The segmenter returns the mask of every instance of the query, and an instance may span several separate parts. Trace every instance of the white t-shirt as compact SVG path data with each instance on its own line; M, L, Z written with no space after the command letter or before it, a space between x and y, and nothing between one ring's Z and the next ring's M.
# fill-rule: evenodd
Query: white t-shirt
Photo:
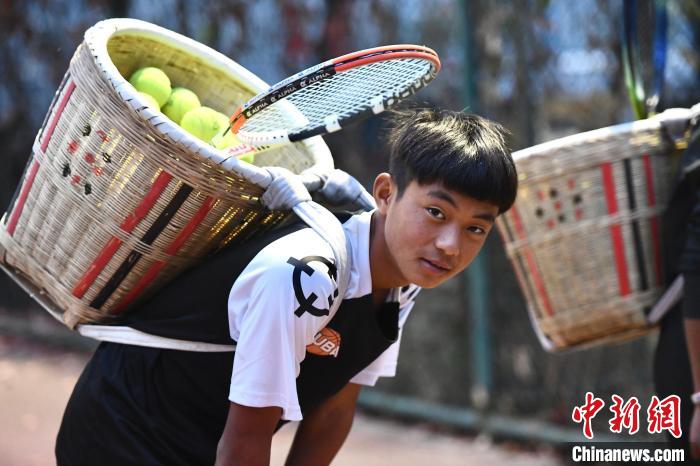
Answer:
M304 228L274 241L261 250L247 266L233 285L228 299L228 312L231 337L237 342L229 395L230 401L250 407L280 406L283 410L282 419L294 421L302 418L296 390L296 380L308 346L334 315L328 314L329 302L337 291L337 284L329 272L335 262L330 245L310 228ZM345 298L358 298L371 294L372 288L369 259L369 244L371 212L352 216L342 225L349 242L350 281ZM395 375L401 331L399 339L371 364L353 378L350 382L370 386L374 385L379 377ZM399 330L402 326L412 308L419 287L413 285L392 291L388 299L399 302Z

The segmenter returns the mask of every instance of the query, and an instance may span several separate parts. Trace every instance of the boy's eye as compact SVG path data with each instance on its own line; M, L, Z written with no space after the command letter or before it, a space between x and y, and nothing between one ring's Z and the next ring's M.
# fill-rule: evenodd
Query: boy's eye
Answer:
M467 230L478 235L482 235L486 234L486 229L483 228L475 225L475 226L468 227Z
M432 216L439 219L443 219L444 218L444 214L438 209L433 207L429 207L425 210Z

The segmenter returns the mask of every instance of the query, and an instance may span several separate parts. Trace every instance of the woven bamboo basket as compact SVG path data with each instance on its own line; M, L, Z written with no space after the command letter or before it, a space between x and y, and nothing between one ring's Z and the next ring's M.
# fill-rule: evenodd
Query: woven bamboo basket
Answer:
M645 334L654 327L646 316L663 291L660 215L668 203L676 155L685 146L690 110L674 109L650 119L601 129L559 139L515 152L514 158L519 174L519 191L515 206L499 219L497 224L527 303L531 321L544 348L550 351L578 348L623 341Z
M311 167L320 172L334 168L330 152L320 138L256 154L255 166L230 157L224 169L221 164L227 155L191 136L159 112L150 109L124 77L143 66L157 66L164 70L176 85L191 88L204 104L229 115L246 100L269 87L263 81L233 61L196 41L149 23L128 19L110 19L97 24L85 32L84 41L77 49L33 145L33 150L12 204L0 223L0 264L47 309L60 313L67 326L102 321L124 311L203 257L232 242L241 242L284 221L290 212L270 211L261 206L259 198L264 191L258 180L267 173L263 166L281 166L297 174Z

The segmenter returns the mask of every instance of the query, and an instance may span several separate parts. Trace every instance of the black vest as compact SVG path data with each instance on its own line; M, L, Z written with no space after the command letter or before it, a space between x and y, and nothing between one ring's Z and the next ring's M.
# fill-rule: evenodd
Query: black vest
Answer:
M288 225L263 234L259 237L223 250L208 260L180 275L154 296L123 317L118 323L149 333L166 337L221 344L232 344L229 332L227 307L228 297L233 283L249 263L262 249L275 240L309 226L298 220ZM398 337L398 303L384 303L378 310L373 306L371 294L361 297L343 300L337 312L327 326L340 334L340 345L336 355L321 355L307 352L297 379L297 389L302 413L338 391L353 377L380 356ZM338 216L343 223L350 215Z

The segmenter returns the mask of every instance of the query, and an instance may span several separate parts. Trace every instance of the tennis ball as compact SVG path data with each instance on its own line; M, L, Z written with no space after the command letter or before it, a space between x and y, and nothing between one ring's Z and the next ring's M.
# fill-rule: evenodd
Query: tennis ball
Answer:
M211 141L211 144L218 149L222 150L230 147L235 146L240 144L240 142L235 134L227 127L226 127L214 136Z
M251 152L252 153L247 153L238 157L238 159L246 162L252 164L254 163L254 160L255 154Z
M164 105L171 93L171 85L170 80L164 72L158 68L154 67L145 67L138 70L131 75L129 81L138 91L146 93L152 96L158 102L159 108Z
M156 100L153 96L144 92L138 92L141 96L146 102L147 106L155 110L159 110L160 108L157 101Z
M186 88L180 87L175 87L172 91L166 102L160 110L173 121L179 125L183 117L188 111L201 106L198 96L192 91Z
M208 143L223 129L229 124L229 119L224 115L206 106L202 106L186 112L179 125L191 134L205 142Z

